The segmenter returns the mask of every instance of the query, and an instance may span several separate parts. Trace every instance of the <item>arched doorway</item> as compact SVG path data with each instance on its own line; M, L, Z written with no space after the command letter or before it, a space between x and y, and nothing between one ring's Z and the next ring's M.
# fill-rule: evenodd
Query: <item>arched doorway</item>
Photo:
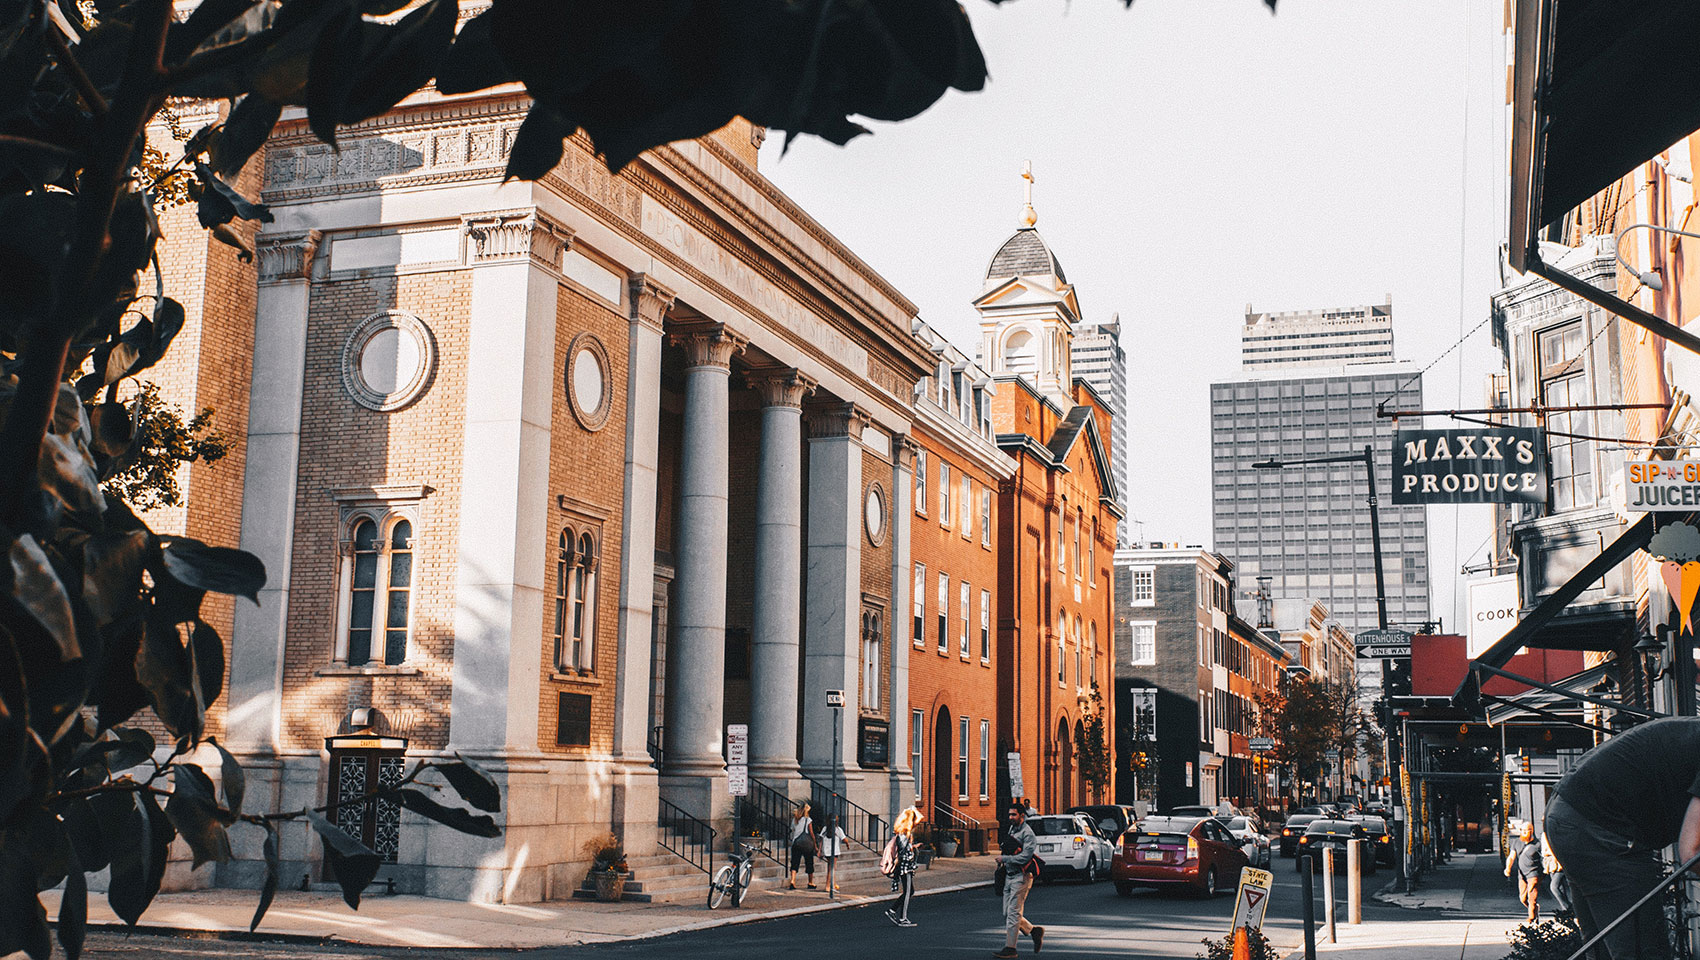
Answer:
M1072 738L1069 733L1066 719L1061 719L1056 732L1059 758L1058 783L1058 804L1055 812L1061 812L1075 804L1073 786L1075 776Z
M1087 804L1093 802L1093 798L1088 794L1085 776L1084 763L1076 763L1074 791L1076 804ZM1074 729L1073 742L1078 743L1084 739L1082 722L1077 719Z
M949 805L955 795L952 774L952 767L956 754L952 746L952 717L947 708L940 706L936 712L934 743L933 791L932 802L936 805L940 804ZM930 810L926 810L928 821L933 820L936 815Z

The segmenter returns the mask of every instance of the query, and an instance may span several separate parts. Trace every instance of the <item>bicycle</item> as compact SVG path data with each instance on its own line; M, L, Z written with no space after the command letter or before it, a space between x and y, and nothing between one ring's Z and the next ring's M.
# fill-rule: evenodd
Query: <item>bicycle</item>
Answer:
M740 907L744 891L748 889L752 880L754 855L752 845L743 841L735 841L729 854L729 862L717 870L711 882L708 894L708 909L718 909L730 891L733 907Z

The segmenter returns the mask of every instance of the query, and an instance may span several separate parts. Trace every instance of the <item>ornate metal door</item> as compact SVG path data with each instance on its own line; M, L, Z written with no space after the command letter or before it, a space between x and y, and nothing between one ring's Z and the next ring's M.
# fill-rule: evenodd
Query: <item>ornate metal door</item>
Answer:
M339 804L331 812L331 820L346 833L377 853L385 864L398 862L400 803L392 799L358 800L376 790L399 783L405 775L405 741L398 738L330 737L330 767L329 802ZM327 860L325 871L328 879L333 872ZM369 747L364 744L375 742L383 744ZM362 742L357 747L347 741Z

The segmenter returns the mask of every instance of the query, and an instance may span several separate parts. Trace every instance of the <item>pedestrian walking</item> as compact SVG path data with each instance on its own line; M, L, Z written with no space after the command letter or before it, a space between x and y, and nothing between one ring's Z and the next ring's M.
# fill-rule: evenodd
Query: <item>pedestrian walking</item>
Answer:
M1525 822L1521 827L1519 839L1513 843L1506 859L1505 876L1510 877L1515 868L1517 875L1519 899L1528 908L1527 921L1532 924L1538 920L1538 897L1543 870L1540 844L1536 840L1535 830L1532 823Z
M1555 916L1562 918L1574 915L1569 890L1569 882L1562 864L1552 850L1547 834L1543 833L1540 840L1541 859L1543 870L1549 878L1549 887L1556 905Z
M913 927L918 925L908 917L908 909L913 896L914 874L917 866L913 837L914 828L922 821L922 814L913 806L906 809L900 814L893 827L893 836L888 844L889 864L882 856L882 870L889 865L893 891L899 892L898 907L885 910L887 917L900 927Z
M1035 954L1041 951L1045 931L1043 927L1031 924L1024 916L1024 904L1041 864L1036 855L1038 844L1036 835L1026 823L1026 807L1020 799L1011 802L1006 813L1006 826L1000 837L1000 854L996 864L1004 873L1003 902L1006 927L1006 942L1004 947L992 956L1001 960L1017 957L1016 943L1020 934L1028 934Z
M839 823L836 815L830 812L823 815L818 834L819 855L825 865L825 881L829 895L838 892L839 888L835 880L835 862L842 854L847 837Z
M815 836L810 804L803 802L794 812L791 832L788 889L795 889L796 875L800 864L806 868L808 889L816 889L814 860L817 849L817 840Z
M1558 783L1546 808L1545 827L1551 848L1567 873L1573 907L1585 938L1591 938L1657 886L1663 878L1661 850L1674 843L1679 864L1700 852L1700 717L1674 717L1644 723L1593 748L1570 774ZM1655 897L1602 939L1603 950L1595 948L1594 960L1663 960L1670 956L1669 934L1661 898Z

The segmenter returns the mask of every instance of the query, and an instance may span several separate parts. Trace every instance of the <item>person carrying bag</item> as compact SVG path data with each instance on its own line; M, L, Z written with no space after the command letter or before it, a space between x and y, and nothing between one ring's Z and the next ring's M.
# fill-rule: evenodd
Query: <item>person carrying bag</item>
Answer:
M804 866L806 871L808 889L815 889L814 876L814 859L817 849L817 840L815 836L810 804L803 802L794 813L791 832L788 889L795 889L795 879L800 864Z

